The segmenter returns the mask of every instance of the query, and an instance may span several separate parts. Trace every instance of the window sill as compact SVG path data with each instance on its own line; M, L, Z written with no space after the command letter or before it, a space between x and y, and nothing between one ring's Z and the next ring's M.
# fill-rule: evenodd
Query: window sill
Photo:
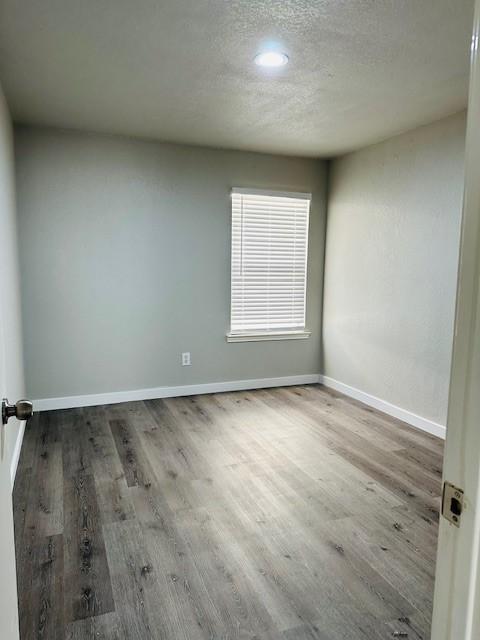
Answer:
M290 340L307 339L311 336L311 331L287 331L283 332L236 333L228 333L226 337L227 342L253 342L260 341L283 340Z

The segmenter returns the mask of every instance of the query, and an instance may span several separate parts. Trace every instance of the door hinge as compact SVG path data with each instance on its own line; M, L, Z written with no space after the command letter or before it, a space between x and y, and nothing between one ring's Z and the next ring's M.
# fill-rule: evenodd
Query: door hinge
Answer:
M448 482L444 482L442 500L442 513L443 517L456 526L460 528L461 517L464 507L464 493L463 489L459 488Z

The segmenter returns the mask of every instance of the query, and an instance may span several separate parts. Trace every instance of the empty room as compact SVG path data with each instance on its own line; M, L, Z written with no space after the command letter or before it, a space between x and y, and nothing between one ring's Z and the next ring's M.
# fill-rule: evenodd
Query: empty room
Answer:
M0 639L9 640L480 640L480 0L136 0L0 0L0 387L2 403L0 454Z

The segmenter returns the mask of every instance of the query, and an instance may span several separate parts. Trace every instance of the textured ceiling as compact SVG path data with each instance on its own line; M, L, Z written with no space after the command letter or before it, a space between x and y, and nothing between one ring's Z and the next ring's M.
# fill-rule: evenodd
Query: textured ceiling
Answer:
M16 121L20 122L138 136L183 143L311 156L328 156L350 150L464 109L467 97L469 49L474 0L0 0L0 79ZM253 57L268 40L278 43L290 55L291 63L280 71L267 73L253 64Z

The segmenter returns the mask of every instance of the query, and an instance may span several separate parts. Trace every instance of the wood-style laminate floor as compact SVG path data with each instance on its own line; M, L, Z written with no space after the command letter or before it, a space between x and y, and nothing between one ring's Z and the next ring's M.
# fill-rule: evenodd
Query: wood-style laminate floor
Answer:
M394 638L428 639L431 616L443 442L317 385L138 402L40 413L27 426L14 493L19 596L22 640L151 640L255 639L260 640L374 640Z

